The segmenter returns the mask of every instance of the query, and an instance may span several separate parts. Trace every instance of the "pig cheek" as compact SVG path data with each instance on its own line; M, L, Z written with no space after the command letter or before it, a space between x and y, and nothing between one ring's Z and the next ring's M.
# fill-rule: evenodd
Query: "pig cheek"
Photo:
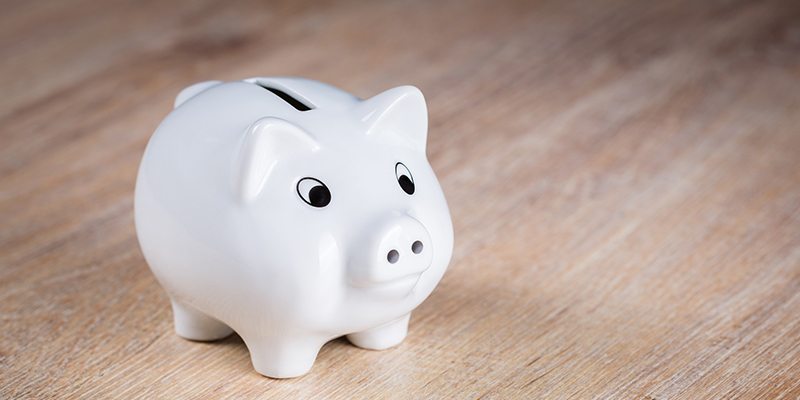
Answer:
M433 259L430 267L421 276L415 289L415 300L420 302L427 298L442 278L452 256L454 239L452 223L446 201L443 194L437 185L431 184L420 190L420 194L424 194L424 198L419 199L424 206L414 211L416 216L429 231L432 242L430 247L433 252ZM436 182L432 172L430 178L426 177L426 182Z
M339 242L333 233L328 232L321 235L318 246L319 262L318 277L319 281L318 290L323 300L337 300L343 297L345 278L342 250Z
M318 261L316 267L307 271L308 275L302 278L307 280L302 298L304 310L302 314L307 316L309 321L313 325L319 324L333 317L339 308L345 293L345 280L342 255L340 243L332 233L323 233L319 238L317 247Z

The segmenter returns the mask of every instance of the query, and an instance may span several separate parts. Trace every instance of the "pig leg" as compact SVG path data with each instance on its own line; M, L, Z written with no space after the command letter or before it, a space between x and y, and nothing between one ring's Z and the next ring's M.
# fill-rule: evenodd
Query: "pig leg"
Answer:
M317 355L325 340L301 336L273 338L243 335L243 339L249 350L252 363L256 371L263 375L273 378L289 378L296 377L306 374L312 367L316 359Z
M172 300L172 306L176 333L180 336L187 339L199 341L209 341L221 339L230 335L234 331L225 324L203 313L191 306Z
M410 314L406 315L383 325L368 330L347 335L347 339L355 345L361 348L373 350L383 350L400 344L406 338Z

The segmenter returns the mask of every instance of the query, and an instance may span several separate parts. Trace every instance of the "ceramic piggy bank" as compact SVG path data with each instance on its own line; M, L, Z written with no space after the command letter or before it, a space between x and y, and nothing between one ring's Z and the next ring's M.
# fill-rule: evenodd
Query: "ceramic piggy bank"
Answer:
M343 334L356 346L368 349L385 349L400 343L406 335L411 311L430 295L445 271L452 254L453 232L449 211L439 183L426 158L427 108L421 91L411 86L396 87L364 101L324 83L294 78L255 78L232 82L204 82L186 88L177 96L175 107L152 135L142 160L136 185L135 208L136 231L147 263L171 299L176 333L184 338L202 341L216 340L237 332L246 344L255 370L266 376L280 378L304 375L312 366L322 344Z

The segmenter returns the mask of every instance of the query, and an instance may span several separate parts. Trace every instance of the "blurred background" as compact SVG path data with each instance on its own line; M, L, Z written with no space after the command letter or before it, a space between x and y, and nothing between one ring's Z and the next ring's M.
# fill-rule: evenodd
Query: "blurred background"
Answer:
M360 2L194 1L4 1L0 4L0 398L154 398L278 397L325 398L800 398L800 2L788 0L630 1L388 1ZM430 113L428 155L449 200L457 242L451 267L439 287L412 317L409 337L401 347L387 352L365 352L338 340L324 347L311 374L297 380L275 381L257 375L238 336L213 344L190 343L174 336L168 300L143 261L133 229L132 204L136 172L146 143L181 89L195 82L275 75L301 76L327 82L365 98L397 85L414 84L425 93Z

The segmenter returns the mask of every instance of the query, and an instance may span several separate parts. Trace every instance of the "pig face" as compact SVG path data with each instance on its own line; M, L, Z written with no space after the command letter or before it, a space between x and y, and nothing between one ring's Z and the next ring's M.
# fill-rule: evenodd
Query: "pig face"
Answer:
M449 211L438 182L426 158L427 112L423 95L414 87L399 87L364 101L356 101L346 110L314 109L297 113L291 120L269 117L254 121L241 144L234 192L243 217L256 221L259 229L255 240L261 243L251 255L251 278L261 296L259 303L274 307L270 314L298 320L303 325L332 331L343 330L355 331L407 314L429 295L442 276L452 253L453 237ZM268 279L257 273L267 263L272 264Z

